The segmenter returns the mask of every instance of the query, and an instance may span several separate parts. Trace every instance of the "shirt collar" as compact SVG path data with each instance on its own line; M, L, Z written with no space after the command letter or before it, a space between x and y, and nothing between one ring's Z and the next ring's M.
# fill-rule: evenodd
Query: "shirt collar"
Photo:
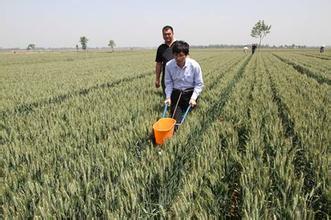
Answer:
M184 68L179 67L177 63L175 62L176 63L176 67L180 69L186 69L188 65L188 62L186 57L185 62L185 63L183 67Z
M172 46L176 40L175 37L170 45L169 45L165 42L163 43L169 47L173 47Z

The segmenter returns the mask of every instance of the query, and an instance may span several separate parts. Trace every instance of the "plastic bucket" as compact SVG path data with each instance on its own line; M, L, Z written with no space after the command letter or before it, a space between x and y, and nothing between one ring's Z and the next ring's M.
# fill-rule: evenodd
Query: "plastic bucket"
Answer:
M174 127L176 123L176 120L172 118L161 118L153 125L154 135L156 143L157 144L162 145L160 144L164 144L165 140L172 137L174 132Z

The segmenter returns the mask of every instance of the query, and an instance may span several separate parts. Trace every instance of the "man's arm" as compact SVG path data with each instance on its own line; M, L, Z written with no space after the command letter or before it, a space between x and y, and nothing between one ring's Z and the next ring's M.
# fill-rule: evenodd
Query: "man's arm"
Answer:
M191 99L195 101L200 94L204 86L202 75L202 73L200 65L198 65L195 69L195 82L194 91L191 97Z
M156 88L159 88L160 86L160 79L161 73L162 63L160 62L156 62L155 69L156 77L155 84Z
M167 66L166 64L165 73L165 87L166 99L170 99L171 98L171 94L173 90L173 82L172 77L170 71L171 71L168 64Z
M158 88L160 87L160 80L162 64L162 50L160 45L157 50L155 61L156 63L155 70L156 78L155 83L155 87Z

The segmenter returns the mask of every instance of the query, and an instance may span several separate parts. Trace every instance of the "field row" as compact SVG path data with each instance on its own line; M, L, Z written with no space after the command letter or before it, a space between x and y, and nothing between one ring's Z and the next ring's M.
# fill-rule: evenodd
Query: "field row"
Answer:
M136 60L142 66L128 66L126 71L116 70L109 83L104 74L94 73L95 81L89 82L87 78L77 87L70 91L70 80L56 79L68 85L64 98L58 101L59 93L54 93L55 97L41 96L36 91L40 89L46 91L41 84L35 84L36 88L31 88L34 98L18 106L8 102L2 116L3 120L1 133L4 156L4 167L3 208L4 216L23 217L41 216L47 218L54 216L61 218L71 216L79 218L90 217L127 218L173 217L186 218L195 217L199 218L222 217L282 219L326 218L328 210L328 148L331 144L329 135L331 122L329 111L331 105L330 84L320 83L315 78L301 72L288 63L290 55L281 53L259 53L252 56L237 52L207 53L200 51L191 55L200 62L204 75L205 87L198 105L172 139L165 144L160 155L150 138L151 126L161 115L163 104L162 94L153 88L154 75L150 72L144 72L144 59L150 59L149 55ZM107 69L106 59L99 58L88 61L90 69L97 68L106 73ZM290 61L300 63L306 57L297 55ZM13 96L22 96L14 91ZM74 67L64 66L63 70ZM95 86L97 80L101 81Z
M301 73L313 78L320 83L325 83L329 85L331 85L331 65L330 61L323 60L316 58L309 58L305 56L301 55L281 53L275 53L274 56L276 57L285 63L286 63L292 66L298 71Z

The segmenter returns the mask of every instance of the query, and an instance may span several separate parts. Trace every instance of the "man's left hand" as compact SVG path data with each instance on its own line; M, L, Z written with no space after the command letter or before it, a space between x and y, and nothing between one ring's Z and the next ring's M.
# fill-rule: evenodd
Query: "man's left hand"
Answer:
M196 104L196 100L192 99L190 99L189 104L192 106L190 107L195 107L197 103Z
M155 80L155 87L158 88L160 87L160 80Z

